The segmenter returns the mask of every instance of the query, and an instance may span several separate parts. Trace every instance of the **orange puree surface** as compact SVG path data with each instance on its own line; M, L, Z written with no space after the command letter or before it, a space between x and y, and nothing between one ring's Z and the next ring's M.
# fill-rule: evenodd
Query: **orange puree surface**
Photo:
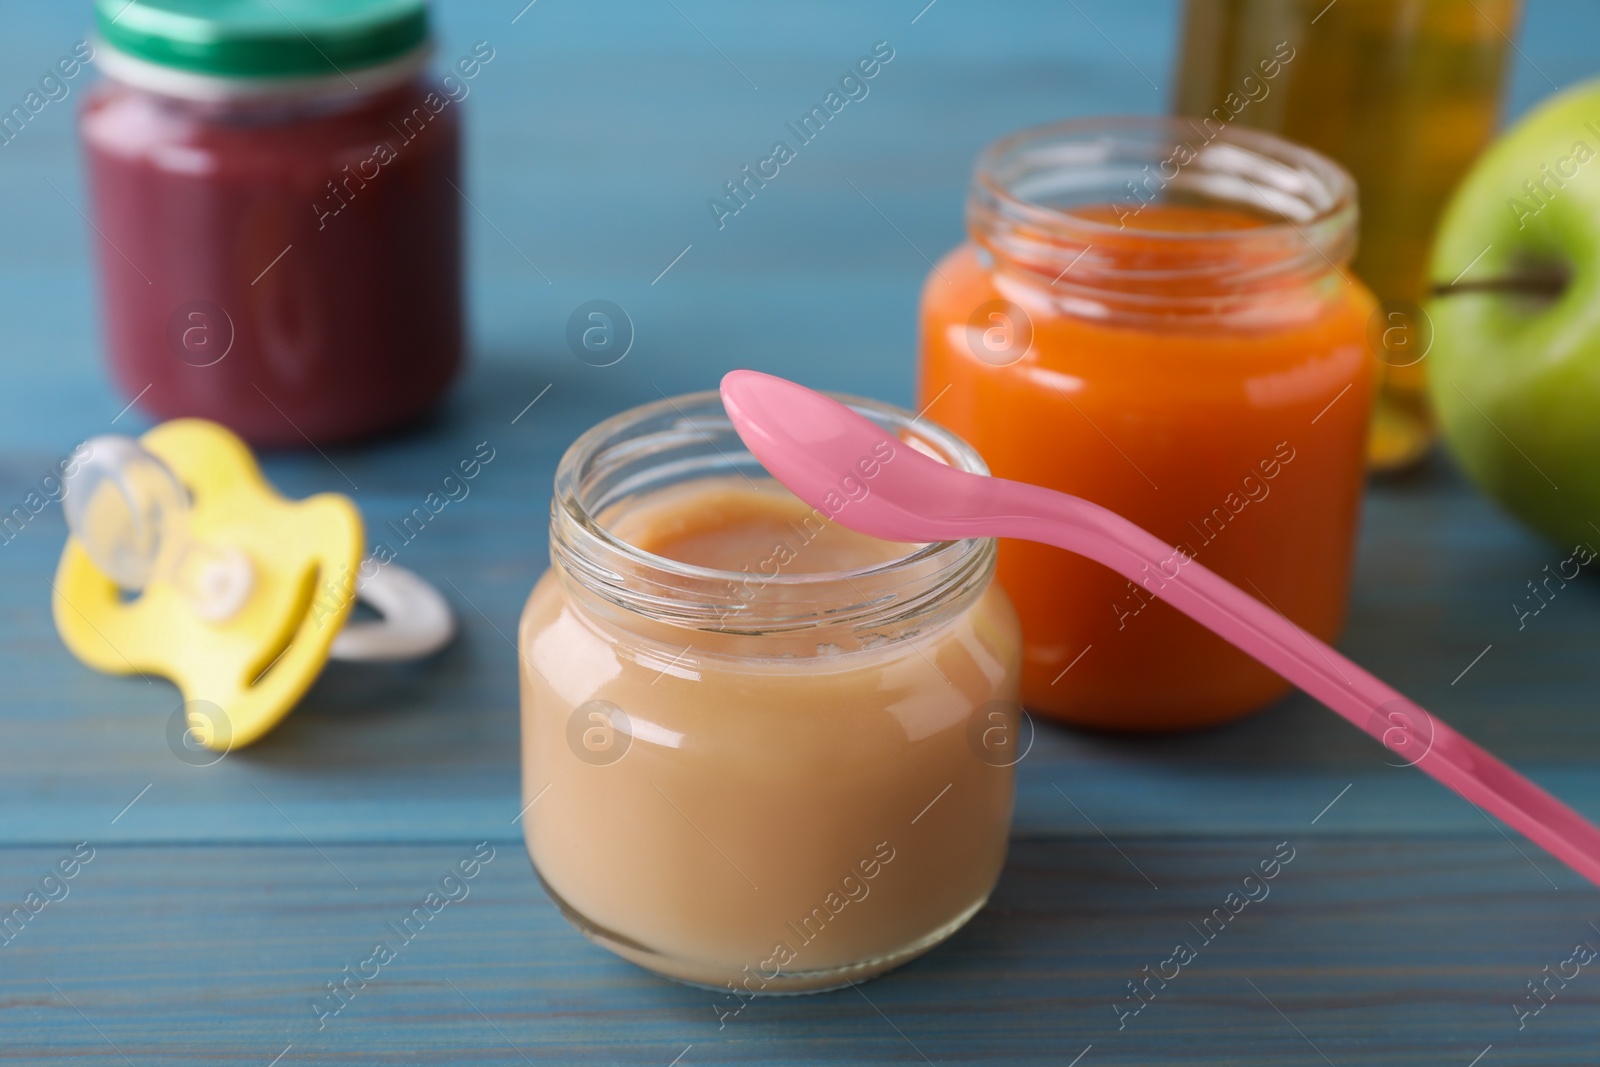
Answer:
M1111 298L1068 272L1058 284L1013 262L996 263L970 243L946 255L924 286L921 311L922 350L918 407L975 445L995 474L1069 492L1118 511L1327 640L1335 638L1343 622L1362 483L1364 440L1375 376L1365 339L1374 301L1358 281L1334 268L1264 281L1247 294L1214 291L1216 280L1173 278L1173 267L1206 267L1192 239L1152 239L1153 234L1219 235L1198 245L1212 254L1230 238L1271 222L1232 210L1153 203L1128 216L1122 230L1110 209L1074 212L1107 225L1095 252L1116 258L1119 268L1165 272L1157 286L1125 282ZM1126 580L1083 558L1041 545L1009 541L1001 543L998 574L1023 620L1023 701L1035 710L1087 725L1128 729L1168 729L1222 721L1260 707L1288 689L1277 676ZM1023 309L1031 326L1031 349L1006 366L977 357L973 318L988 302L1001 300Z
M1135 214L1124 210L1120 216L1117 209L1108 205L1088 205L1072 208L1071 215L1116 227L1120 221L1124 229L1152 233L1211 233L1252 229L1272 223L1275 219L1232 209L1216 207L1195 207L1178 204L1151 204Z

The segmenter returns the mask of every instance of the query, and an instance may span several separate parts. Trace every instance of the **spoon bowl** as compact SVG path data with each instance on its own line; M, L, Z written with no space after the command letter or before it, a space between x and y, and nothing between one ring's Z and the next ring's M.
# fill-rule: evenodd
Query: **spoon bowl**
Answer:
M921 542L989 535L987 524L973 513L985 504L990 478L954 469L914 448L835 399L781 378L750 370L734 370L722 378L722 400L738 434L762 466L795 495L851 529L883 540Z

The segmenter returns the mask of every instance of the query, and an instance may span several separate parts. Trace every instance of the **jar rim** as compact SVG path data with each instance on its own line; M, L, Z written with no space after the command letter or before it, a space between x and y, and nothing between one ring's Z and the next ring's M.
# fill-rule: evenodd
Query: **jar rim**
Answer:
M969 192L967 214L973 238L998 256L1048 274L1056 288L1117 291L1133 299L1169 300L1171 293L1140 293L1144 286L1208 280L1216 292L1236 292L1298 276L1338 271L1353 257L1358 216L1356 182L1344 167L1321 153L1268 132L1179 116L1109 116L1070 120L1023 129L994 141L979 155ZM1194 230L1128 225L1145 207L1173 194L1258 217L1259 225ZM1072 209L1091 206L1108 208L1104 220Z
M703 391L648 403L606 418L576 439L559 461L554 479L550 544L553 565L615 607L688 627L734 633L775 633L826 625L873 626L907 621L945 603L968 587L985 585L994 567L995 543L988 538L918 544L890 560L845 570L769 574L688 564L649 552L615 535L600 519L604 511L649 490L717 476L753 473L771 479L737 438L717 391ZM974 448L955 434L893 405L842 394L830 394L916 448L962 470L987 475L988 467ZM782 604L767 604L737 595L753 583L783 588ZM682 454L708 445L698 459Z

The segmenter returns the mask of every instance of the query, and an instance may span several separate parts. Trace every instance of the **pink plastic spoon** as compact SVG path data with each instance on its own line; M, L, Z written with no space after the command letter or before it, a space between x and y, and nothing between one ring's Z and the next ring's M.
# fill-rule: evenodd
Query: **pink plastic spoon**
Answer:
M760 464L796 495L850 529L889 541L922 542L977 537L1008 537L1045 543L1081 554L1130 579L1260 661L1474 805L1502 819L1596 885L1600 885L1600 830L1567 806L1288 619L1117 514L1082 499L1037 486L959 471L925 456L839 402L786 380L747 369L725 375L720 392L734 428Z

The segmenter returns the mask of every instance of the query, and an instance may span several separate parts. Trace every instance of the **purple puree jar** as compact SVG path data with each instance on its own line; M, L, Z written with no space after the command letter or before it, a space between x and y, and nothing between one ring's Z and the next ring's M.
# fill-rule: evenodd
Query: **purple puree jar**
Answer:
M425 77L430 38L425 0L139 0L96 0L97 60L109 77L86 98L79 124L87 155L111 371L123 394L155 417L199 416L225 424L258 446L348 441L395 427L433 407L458 371L463 347L459 173L461 81ZM494 54L473 57L469 78Z

